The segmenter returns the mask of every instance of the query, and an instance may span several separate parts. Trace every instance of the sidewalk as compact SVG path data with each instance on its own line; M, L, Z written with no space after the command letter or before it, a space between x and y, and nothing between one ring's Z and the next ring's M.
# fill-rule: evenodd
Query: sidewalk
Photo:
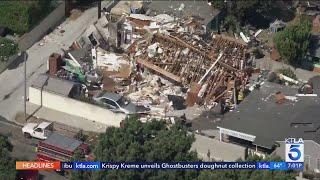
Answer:
M38 75L47 71L46 63L50 54L54 52L58 53L62 52L61 48L65 49L69 47L85 30L88 26L97 20L97 8L93 7L85 11L75 20L67 19L56 29L44 38L46 40L41 40L33 45L32 47L27 50L28 55L27 66L27 86L29 86ZM17 67L4 71L0 76L0 115L9 120L14 122L14 118L17 112L23 111L24 82L24 67L23 63ZM64 30L63 34L60 30Z
M61 131L63 131L74 134L78 132L79 130L83 130L88 132L101 133L105 132L107 126L103 124L84 119L80 117L75 116L43 107L39 108L39 106L28 102L27 105L27 114L29 115L33 115L33 117L30 117L26 123L22 113L18 113L16 120L15 119L16 123L23 126L24 124L32 122L39 123L43 121L47 121L54 122L54 126L56 130Z

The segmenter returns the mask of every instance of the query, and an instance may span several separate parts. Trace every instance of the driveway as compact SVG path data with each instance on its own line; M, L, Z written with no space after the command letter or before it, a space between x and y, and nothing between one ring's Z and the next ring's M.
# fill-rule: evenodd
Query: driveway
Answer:
M42 43L40 47L40 42L36 43L30 48L27 51L28 55L27 66L27 88L37 76L38 74L43 73L47 71L47 60L51 53L55 52L62 53L61 48L66 49L83 33L87 26L97 20L97 8L93 7L83 12L82 15L75 20L66 19L60 26L61 28L55 30L51 33L45 37L45 41L41 40ZM0 76L0 115L9 120L14 121L15 116L17 112L23 112L24 108L23 104L24 90L24 68L22 62L18 67L4 71ZM60 30L64 30L66 32L61 33Z

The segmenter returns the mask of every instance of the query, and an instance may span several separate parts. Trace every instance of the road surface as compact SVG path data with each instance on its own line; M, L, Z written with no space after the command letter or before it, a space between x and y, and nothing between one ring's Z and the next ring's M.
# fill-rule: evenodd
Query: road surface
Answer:
M38 142L38 140L34 139L25 139L22 133L21 128L21 127L4 119L3 117L0 117L0 134L9 136L9 140L13 146L13 150L11 153L12 157L13 157L19 160L35 160L36 158L35 148ZM66 180L66 178L57 174L58 173L47 171L40 171L40 179L47 180Z
M28 55L27 66L27 88L37 76L38 74L46 72L47 67L46 63L49 57L53 52L62 53L61 48L66 49L83 33L88 25L91 24L97 20L97 8L93 7L83 12L82 15L75 20L70 20L68 19L60 25L61 29L55 29L53 32L46 36L42 46L39 46L40 42L36 43L30 48L27 51ZM18 67L10 68L3 72L0 76L0 116L2 116L10 121L14 121L17 112L23 112L24 110L23 102L24 92L24 67L22 62ZM64 30L66 32L61 33L60 30Z

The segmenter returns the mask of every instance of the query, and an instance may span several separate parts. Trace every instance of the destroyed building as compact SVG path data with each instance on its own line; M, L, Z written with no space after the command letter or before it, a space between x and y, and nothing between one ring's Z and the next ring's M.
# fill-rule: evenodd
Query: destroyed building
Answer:
M191 36L186 33L173 33L169 35L165 35L158 33L154 34L152 38L149 42L144 40L137 44L135 50L132 54L137 64L141 65L147 69L189 89L187 99L187 104L191 106L198 102L201 104L211 104L221 99L229 99L233 101L233 96L245 86L250 75L244 71L247 65L246 61L248 57L246 45L230 40L232 39L214 35L211 41L205 42L203 39L196 35Z
M187 13L180 16L160 13L153 16L146 14L136 14L132 13L115 18L106 13L98 21L89 26L78 40L62 55L52 55L55 60L50 64L55 66L50 74L63 79L79 82L86 86L87 90L85 96L90 98L102 91L117 93L122 95L132 102L150 108L148 115L145 119L157 118L161 119L175 117L181 118L181 112L195 105L208 110L221 103L225 112L232 109L244 99L244 93L251 73L250 52L247 45L241 41L225 36L214 34L203 25L207 17L198 18L202 15L187 14L191 7L184 7ZM211 8L206 2L202 7ZM187 120L192 117L184 116Z
M131 39L130 33L131 35L131 28L125 20L127 20L125 18L113 19L113 21L109 15L105 16L102 16L98 21L93 24L89 26L79 39L76 42L80 48L102 47L104 49L114 51L118 51L121 49L121 45L129 44L131 43L130 39Z

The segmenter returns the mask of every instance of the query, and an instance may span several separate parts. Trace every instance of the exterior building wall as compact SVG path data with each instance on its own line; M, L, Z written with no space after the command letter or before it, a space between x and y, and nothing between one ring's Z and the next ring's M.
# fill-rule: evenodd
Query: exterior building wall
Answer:
M121 113L115 113L111 111L98 106L79 101L68 97L61 96L57 94L51 93L44 91L43 90L41 94L41 90L33 87L29 87L29 100L31 103L46 107L55 110L69 114L77 116L82 117L86 119L104 124L108 126L120 127L120 122L124 119L126 115Z

